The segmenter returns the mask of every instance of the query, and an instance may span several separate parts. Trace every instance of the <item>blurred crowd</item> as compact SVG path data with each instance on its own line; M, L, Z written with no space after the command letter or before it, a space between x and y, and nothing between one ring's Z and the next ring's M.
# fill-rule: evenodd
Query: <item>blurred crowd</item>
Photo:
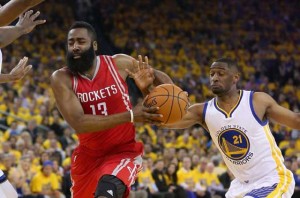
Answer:
M6 73L25 55L29 57L33 70L21 81L0 85L0 167L17 190L21 197L44 196L55 190L57 197L70 197L70 155L78 143L75 133L62 118L56 107L49 84L49 77L54 70L65 65L65 47L68 28L74 20L85 20L94 25L99 35L100 53L106 54L125 53L137 58L137 54L148 55L152 66L169 74L176 84L188 92L192 103L206 101L213 97L209 89L209 67L214 60L221 57L229 57L237 60L241 69L242 79L239 86L244 89L267 92L281 105L296 112L300 110L300 24L299 1L275 0L271 2L255 0L251 1L241 0L222 1L164 0L141 1L133 0L79 0L75 1L69 0L61 1L50 0L36 8L42 12L41 17L46 19L47 23L2 50L4 57L1 73ZM233 177L226 167L221 157L206 131L199 126L184 130L164 130L148 125L136 125L137 139L143 141L145 148L143 169L132 188L131 197L169 197L180 198L209 197L216 196L223 197ZM284 154L286 166L294 173L296 184L300 189L300 132L276 124L272 126L274 138ZM133 87L131 93L138 96Z

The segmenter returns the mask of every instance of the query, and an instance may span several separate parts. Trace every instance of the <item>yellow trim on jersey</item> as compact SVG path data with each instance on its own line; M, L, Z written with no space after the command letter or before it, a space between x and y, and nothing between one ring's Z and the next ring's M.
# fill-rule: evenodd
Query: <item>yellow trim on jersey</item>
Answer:
M262 128L264 129L264 130L268 140L269 141L272 154L272 156L276 164L276 169L278 173L279 178L279 182L273 192L268 195L267 198L281 197L282 195L283 194L288 191L289 185L291 184L292 178L291 172L283 166L283 163L280 158L282 158L282 155L279 149L276 147L275 142L275 141L272 135L268 124Z
M241 89L240 91L238 100L234 106L229 112L228 114L223 108L222 110L221 106L220 108L217 101L215 98L216 101L216 104L217 108L225 114L226 114L226 118L229 118L232 113L237 107L239 104L241 100L243 91Z

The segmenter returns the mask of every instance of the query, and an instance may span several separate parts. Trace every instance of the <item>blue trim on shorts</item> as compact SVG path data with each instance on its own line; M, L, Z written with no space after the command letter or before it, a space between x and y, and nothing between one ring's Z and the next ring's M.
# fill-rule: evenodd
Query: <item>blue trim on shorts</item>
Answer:
M274 185L266 187L258 188L260 189L255 189L245 195L246 196L250 196L254 198L261 198L266 197L271 193L274 191L278 184L276 182Z

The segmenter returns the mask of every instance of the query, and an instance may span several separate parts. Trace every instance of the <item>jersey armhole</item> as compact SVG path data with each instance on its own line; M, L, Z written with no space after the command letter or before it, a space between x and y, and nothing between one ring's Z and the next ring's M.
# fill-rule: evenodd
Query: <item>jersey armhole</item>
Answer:
M206 114L208 103L209 102L205 102L202 114L202 123L205 124L206 124L205 120Z
M77 76L70 71L67 67L62 67L64 68L59 69L65 71L67 73L67 77L70 79L71 83L71 88L74 92L75 93L76 93L78 85L78 80Z
M7 181L7 178L5 174L1 171L3 173L0 173L0 184L5 183L3 182ZM1 174L2 174L2 175L1 176Z
M256 113L254 108L253 101L253 96L255 92L253 90L252 92L251 90L249 99L250 107L252 114L256 120L261 126L265 126L268 122L267 118L265 121L264 119L264 121L259 118Z
M78 85L78 81L76 77L77 76L70 76L72 83L72 89L74 92L75 93L76 93Z
M112 69L112 74L116 76L120 83L126 84L126 79L124 80L121 75L119 71L119 69L115 62L113 58L113 56L106 56L108 60L108 65L110 65Z

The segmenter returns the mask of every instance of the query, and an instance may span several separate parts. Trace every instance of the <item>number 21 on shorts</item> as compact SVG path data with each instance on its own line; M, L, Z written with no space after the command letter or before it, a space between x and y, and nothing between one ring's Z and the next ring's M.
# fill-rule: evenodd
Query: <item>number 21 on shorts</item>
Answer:
M107 107L105 102L100 102L102 103L98 103L97 105L90 105L90 106L92 110L93 115L102 115L106 116L108 115L107 111Z

